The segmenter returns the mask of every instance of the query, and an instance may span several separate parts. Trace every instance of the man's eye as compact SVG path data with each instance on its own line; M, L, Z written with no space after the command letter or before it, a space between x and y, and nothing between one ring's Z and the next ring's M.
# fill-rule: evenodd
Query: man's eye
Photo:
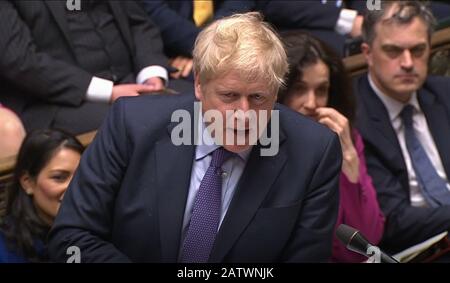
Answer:
M233 93L229 92L231 93L224 93L221 95L227 98L232 98L236 96L236 95L237 94Z
M424 53L426 49L426 47L424 47L420 46L422 47L418 47L411 49L410 53L411 51L412 56L417 58L421 57Z
M388 47L390 48L385 48L385 51L388 56L392 58L394 58L400 56L402 52L402 49L393 47Z
M256 103L261 104L265 102L267 98L265 95L259 94L255 94L251 96L251 100L252 100Z

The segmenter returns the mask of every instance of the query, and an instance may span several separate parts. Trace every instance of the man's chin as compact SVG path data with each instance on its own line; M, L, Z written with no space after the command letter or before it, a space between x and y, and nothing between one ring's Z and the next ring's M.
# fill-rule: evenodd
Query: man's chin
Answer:
M224 148L229 151L235 153L239 153L247 150L252 146L247 144L245 145L223 145Z
M403 96L408 96L417 91L420 87L420 85L416 83L412 83L410 84L403 84L398 86L395 90L395 92Z
M420 79L417 77L412 77L414 78L404 79L399 79L396 83L396 91L404 93L417 91L422 85L424 81Z

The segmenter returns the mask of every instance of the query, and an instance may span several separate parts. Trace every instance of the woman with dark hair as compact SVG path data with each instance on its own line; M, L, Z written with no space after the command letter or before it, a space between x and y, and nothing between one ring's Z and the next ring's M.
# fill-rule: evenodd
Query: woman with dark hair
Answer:
M284 41L288 55L289 67L289 73L286 79L286 88L279 93L280 102L326 126L338 134L341 145L343 157L342 171L340 179L340 207L336 227L343 223L351 226L359 230L374 244L378 244L382 237L385 219L380 209L377 201L376 192L366 168L363 143L359 133L351 126L355 113L355 106L350 81L347 76L341 60L329 47L306 33L288 32L283 35ZM343 244L334 236L333 244L332 261L339 262L360 262L364 260L362 256L347 250Z
M41 262L47 260L45 244L45 239L60 206L63 195L77 167L84 149L80 142L72 136L58 130L38 130L29 133L25 138L18 154L12 185L6 189L6 213L0 217L0 262Z

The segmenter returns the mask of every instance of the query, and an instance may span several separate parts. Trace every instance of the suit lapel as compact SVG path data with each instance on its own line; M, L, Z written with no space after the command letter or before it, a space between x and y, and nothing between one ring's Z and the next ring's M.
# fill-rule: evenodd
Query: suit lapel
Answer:
M70 32L65 15L66 13L66 1L50 1L48 0L44 2L47 6L62 32L63 35L66 41L69 45L71 48L71 50L74 50L70 36Z
M449 117L444 105L438 102L435 95L425 90L421 90L418 94L419 102L424 113L427 121L428 126L435 143L445 169L447 176L450 176L450 149L449 145L450 137L450 129L448 126L450 123Z
M360 79L360 84L358 90L358 95L366 97L361 101L366 105L358 110L362 111L366 111L370 121L377 132L369 132L366 134L377 136L375 140L379 140L382 136L387 142L382 144L388 146L383 151L396 156L391 156L391 160L402 161L397 164L401 169L406 170L406 166L403 157L402 151L395 132L391 123L389 115L387 110L370 85L367 76ZM365 126L361 126L359 130L364 131ZM370 130L373 127L369 127Z
M184 212L190 181L191 170L195 151L193 145L187 145L175 146L170 139L170 133L175 125L173 123L168 127L169 133L164 135L156 144L156 159L155 168L157 172L158 198L160 229L160 234L162 257L162 262L176 262L180 243Z
M393 146L398 147L398 141L394 130L391 123L388 112L381 100L378 97L373 90L370 85L367 77L364 77L362 84L362 88L361 95L366 95L366 105L365 109L367 110L371 120L374 124L377 129Z
M241 234L248 225L268 193L273 183L278 176L287 159L287 155L282 146L285 136L280 128L280 149L277 155L260 157L260 145L255 146L252 151L227 212L217 236L210 258L210 262L221 262Z
M122 10L125 9L121 6L121 2L119 1L108 1L109 4L118 28L123 36L123 40L130 50L130 54L134 54L133 50L134 46L131 45L133 42L128 20L124 15L127 13Z

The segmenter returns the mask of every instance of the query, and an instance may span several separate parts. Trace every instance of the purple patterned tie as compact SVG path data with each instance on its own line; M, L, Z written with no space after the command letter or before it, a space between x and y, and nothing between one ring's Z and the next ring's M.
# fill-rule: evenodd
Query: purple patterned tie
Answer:
M232 153L221 147L213 151L211 162L202 180L196 197L194 203L193 210L188 229L184 242L181 259L182 263L204 263L208 261L218 228L220 219L222 186L222 172L221 167L224 162Z

